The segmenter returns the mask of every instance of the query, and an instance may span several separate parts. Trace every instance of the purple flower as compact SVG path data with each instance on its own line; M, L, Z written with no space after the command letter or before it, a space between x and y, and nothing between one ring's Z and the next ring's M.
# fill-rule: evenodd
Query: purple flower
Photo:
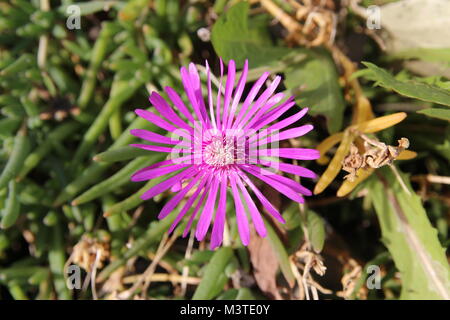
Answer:
M179 95L170 87L165 88L170 104L156 92L152 92L149 99L159 114L152 111L139 109L135 110L138 115L159 127L171 133L171 137L144 130L131 130L131 134L148 141L153 144L133 144L132 146L152 151L170 153L168 159L137 171L132 177L132 181L144 181L167 175L171 176L148 190L141 196L143 200L149 199L169 189L176 193L165 205L158 216L161 220L180 204L181 200L187 197L169 231L170 233L192 208L183 236L187 235L194 220L198 217L198 221L195 234L199 241L204 239L215 214L211 238L211 249L220 246L223 238L227 199L227 191L230 191L236 212L237 225L242 243L246 246L250 241L249 218L252 220L257 233L264 238L266 230L260 211L250 194L252 192L265 210L280 222L285 222L278 211L255 185L257 181L265 183L292 200L303 203L303 195L311 195L310 191L295 181L275 172L283 172L310 178L317 177L312 171L303 167L282 162L280 158L303 160L311 160L319 158L319 152L313 149L293 148L279 148L278 142L284 140L301 136L313 129L312 124L286 129L304 116L308 109L306 108L280 121L280 117L295 105L293 96L282 102L284 93L274 93L282 77L277 76L263 91L261 89L267 81L269 73L265 72L254 84L246 96L243 95L248 71L248 61L245 62L241 75L235 88L236 73L235 62L231 60L228 66L228 73L225 84L222 83L224 65L220 60L221 74L216 94L212 89L210 70L206 62L207 84L207 101L204 102L199 74L194 64L189 64L189 69L181 67L181 77L190 106L185 105Z

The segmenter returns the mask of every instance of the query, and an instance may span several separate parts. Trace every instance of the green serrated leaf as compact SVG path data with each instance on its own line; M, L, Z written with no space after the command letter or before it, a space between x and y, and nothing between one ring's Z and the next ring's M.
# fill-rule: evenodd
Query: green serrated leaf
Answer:
M401 274L402 286L401 299L450 299L450 271L444 248L442 248L437 236L437 232L430 223L419 198L408 184L409 194L402 188L399 182L389 168L378 169L380 179L371 179L369 186L370 192L380 224L382 232L382 240L391 254L395 263ZM405 182L408 178L402 174L402 178Z
M450 48L416 48L394 53L391 57L394 58L412 59L416 58L424 61L435 62L446 62L450 63Z
M450 106L450 91L434 86L412 80L408 80L402 81L397 79L384 69L380 68L373 64L368 62L364 62L362 63L371 71L363 74L363 76L375 82L376 85L384 87L384 88L393 90L401 95L420 100L448 106Z
M427 116L440 119L450 121L450 110L446 109L432 108L427 108L429 109L424 109L416 112L423 114L427 115Z

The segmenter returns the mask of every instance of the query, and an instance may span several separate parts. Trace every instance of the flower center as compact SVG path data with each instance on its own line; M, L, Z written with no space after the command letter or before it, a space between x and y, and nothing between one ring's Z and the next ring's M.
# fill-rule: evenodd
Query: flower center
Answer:
M235 150L234 141L233 137L229 137L225 136L213 136L210 141L208 141L203 150L204 162L209 165L214 166L223 166L230 165L235 163Z

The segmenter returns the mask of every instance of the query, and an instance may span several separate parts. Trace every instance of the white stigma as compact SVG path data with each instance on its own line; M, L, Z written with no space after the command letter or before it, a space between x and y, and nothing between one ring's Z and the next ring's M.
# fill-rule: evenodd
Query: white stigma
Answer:
M230 165L235 163L235 154L234 139L231 137L214 136L208 144L204 148L204 160L206 164L213 166L223 166Z

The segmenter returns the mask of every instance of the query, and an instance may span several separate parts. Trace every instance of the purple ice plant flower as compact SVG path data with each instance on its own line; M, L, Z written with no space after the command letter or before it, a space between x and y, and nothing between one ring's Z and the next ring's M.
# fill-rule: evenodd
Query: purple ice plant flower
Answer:
M167 175L167 179L153 186L141 196L143 200L148 200L169 189L176 194L163 206L158 218L163 219L178 206L179 212L168 232L172 232L182 219L192 210L183 236L187 235L195 219L198 218L195 235L199 242L204 239L213 220L210 247L214 249L222 244L227 208L227 194L229 190L233 201L239 235L243 244L247 245L250 240L249 217L253 222L256 232L264 238L267 232L260 211L249 191L257 198L263 208L278 221L285 222L280 213L263 194L256 184L263 182L294 201L304 203L303 195L310 196L311 192L296 181L276 172L284 172L302 177L315 178L315 173L304 167L283 162L279 158L302 160L311 160L319 158L319 153L316 149L294 148L279 148L278 141L299 137L314 129L311 124L286 129L304 116L309 109L305 108L288 117L278 119L296 104L292 96L283 101L284 93L275 93L282 77L277 76L262 90L268 79L270 72L265 72L253 85L245 96L244 91L248 73L248 60L245 65L235 87L236 73L235 61L230 60L225 84L223 64L220 60L221 74L217 90L213 92L210 69L206 62L207 92L207 102L204 101L199 73L194 64L181 68L181 78L189 104L185 104L178 94L170 87L164 87L170 103L156 92L152 92L149 99L156 110L135 109L136 114L170 133L170 137L139 129L131 130L131 134L152 144L133 144L132 146L151 151L169 153L167 159L133 173L132 181L144 181ZM179 204L186 197L186 203Z

